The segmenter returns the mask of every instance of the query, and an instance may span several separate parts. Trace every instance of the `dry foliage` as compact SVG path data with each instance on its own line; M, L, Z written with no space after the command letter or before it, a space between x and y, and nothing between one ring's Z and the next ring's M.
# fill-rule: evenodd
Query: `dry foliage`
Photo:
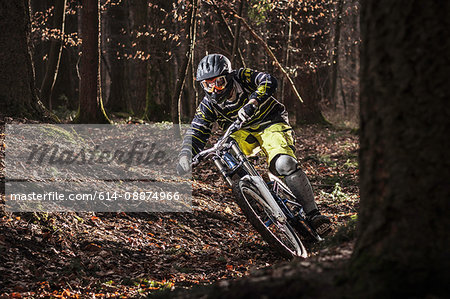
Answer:
M250 226L233 200L230 190L211 164L206 163L194 171L193 213L44 213L36 214L30 213L12 214L4 210L4 189L2 196L0 215L0 295L8 297L33 297L44 296L64 298L95 297L130 297L154 293L161 289L189 288L195 285L208 284L221 280L249 276L258 269L265 269L282 261ZM308 126L297 130L297 154L305 171L311 179L317 197L317 201L323 212L334 219L336 226L343 226L356 212L358 201L357 162L358 138L348 131L314 126ZM299 264L304 269L315 269L317 264L332 264L348 257L351 252L351 241L338 246L310 248L311 257ZM1 168L4 181L4 145L1 149ZM264 168L264 160L260 159L258 168Z

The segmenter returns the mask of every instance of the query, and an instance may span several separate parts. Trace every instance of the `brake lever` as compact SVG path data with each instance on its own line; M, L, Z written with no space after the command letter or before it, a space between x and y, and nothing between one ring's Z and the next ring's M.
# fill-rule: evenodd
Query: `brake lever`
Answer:
M238 131L242 126L243 122L238 119L236 121L231 124L227 131L228 134L226 134L219 139L216 144L215 149L217 145L218 144L224 142L225 142L225 137L227 138L233 133L236 131ZM191 167L194 167L198 165L205 156L201 156L197 155L196 156L192 158ZM211 154L209 153L205 155L208 156Z
M236 131L237 131L242 128L242 126L244 122L242 122L242 121L238 119L234 122L233 122L231 126L232 128L230 132L230 134L235 132Z
M193 167L197 166L200 162L200 158L198 157L194 157L192 160L191 166Z
M237 121L236 119L235 125L236 123L237 130L241 129L244 123L245 122L241 121L238 119Z

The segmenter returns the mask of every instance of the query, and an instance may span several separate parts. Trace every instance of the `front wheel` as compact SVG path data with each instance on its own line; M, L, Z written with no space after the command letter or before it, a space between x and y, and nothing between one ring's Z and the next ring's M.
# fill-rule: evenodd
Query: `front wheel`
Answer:
M282 223L276 220L271 209L266 205L262 204L264 201L258 190L251 182L240 181L233 185L233 191L236 197L238 204L247 218L254 227L261 235L266 242L273 247L285 257L289 258L296 257L307 257L307 252L296 232L288 222Z

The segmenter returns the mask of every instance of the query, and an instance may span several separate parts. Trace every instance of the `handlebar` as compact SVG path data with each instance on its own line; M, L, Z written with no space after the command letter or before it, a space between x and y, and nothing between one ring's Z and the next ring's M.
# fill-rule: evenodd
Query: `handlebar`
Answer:
M202 159L203 158L210 155L210 154L215 152L222 147L225 142L230 135L241 128L243 123L240 119L238 119L230 125L227 130L221 138L210 148L202 151L192 158L192 167L194 167L199 164Z

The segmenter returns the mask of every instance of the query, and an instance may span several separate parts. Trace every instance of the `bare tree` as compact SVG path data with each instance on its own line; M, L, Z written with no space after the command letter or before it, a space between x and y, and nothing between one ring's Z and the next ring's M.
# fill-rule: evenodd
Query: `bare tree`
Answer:
M333 43L331 59L331 74L330 78L331 82L331 91L330 89L331 95L330 99L334 104L336 108L336 101L337 103L336 94L337 80L338 76L339 64L339 45L341 33L341 27L342 17L344 2L343 0L338 0L337 4L337 8L335 25L335 29Z
M132 110L136 115L140 115L144 112L148 93L148 61L137 58L140 56L145 54L148 50L148 41L144 33L149 30L147 26L149 22L148 13L149 4L147 0L132 0L128 2L130 17L129 15L131 33L134 42L132 48L128 50L134 54L135 59L129 59L127 73L129 80Z
M240 23L240 19L238 19L236 23L234 34L233 46L232 50L231 61L232 65L234 65L235 58L239 43L240 31L241 28ZM238 14L238 15L242 17L243 9L245 4L245 0L241 0L239 5Z
M54 87L58 74L62 51L63 47L63 43L61 39L65 32L65 9L67 0L60 1L55 1L53 20L53 28L59 30L60 34L60 39L52 39L46 67L46 71L41 87L41 99L48 109L52 110L52 96Z
M107 28L103 31L107 33L106 43L107 53L106 57L111 69L110 76L109 97L106 105L109 111L118 112L123 112L132 113L133 110L131 104L129 92L129 81L126 70L127 66L126 60L124 56L125 52L125 46L129 46L129 36L125 35L124 32L129 33L128 22L128 8L122 0L121 2L107 8L106 15L106 20Z
M80 80L79 107L77 115L74 121L78 123L109 123L109 120L104 109L101 94L100 65L100 1L96 0L85 0L83 4L81 12L81 24L82 48L80 72Z
M181 123L181 100L182 92L186 79L188 72L188 68L194 48L194 37L189 34L187 41L188 46L188 50L183 60L176 83L175 90L172 100L172 109L171 111L172 121L175 125ZM193 0L191 4L191 8L190 13L187 17L188 19L186 23L186 32L194 32L196 31L190 27L192 26L196 26L196 15L198 3L198 0ZM180 133L177 126L175 126L175 135L180 137Z

